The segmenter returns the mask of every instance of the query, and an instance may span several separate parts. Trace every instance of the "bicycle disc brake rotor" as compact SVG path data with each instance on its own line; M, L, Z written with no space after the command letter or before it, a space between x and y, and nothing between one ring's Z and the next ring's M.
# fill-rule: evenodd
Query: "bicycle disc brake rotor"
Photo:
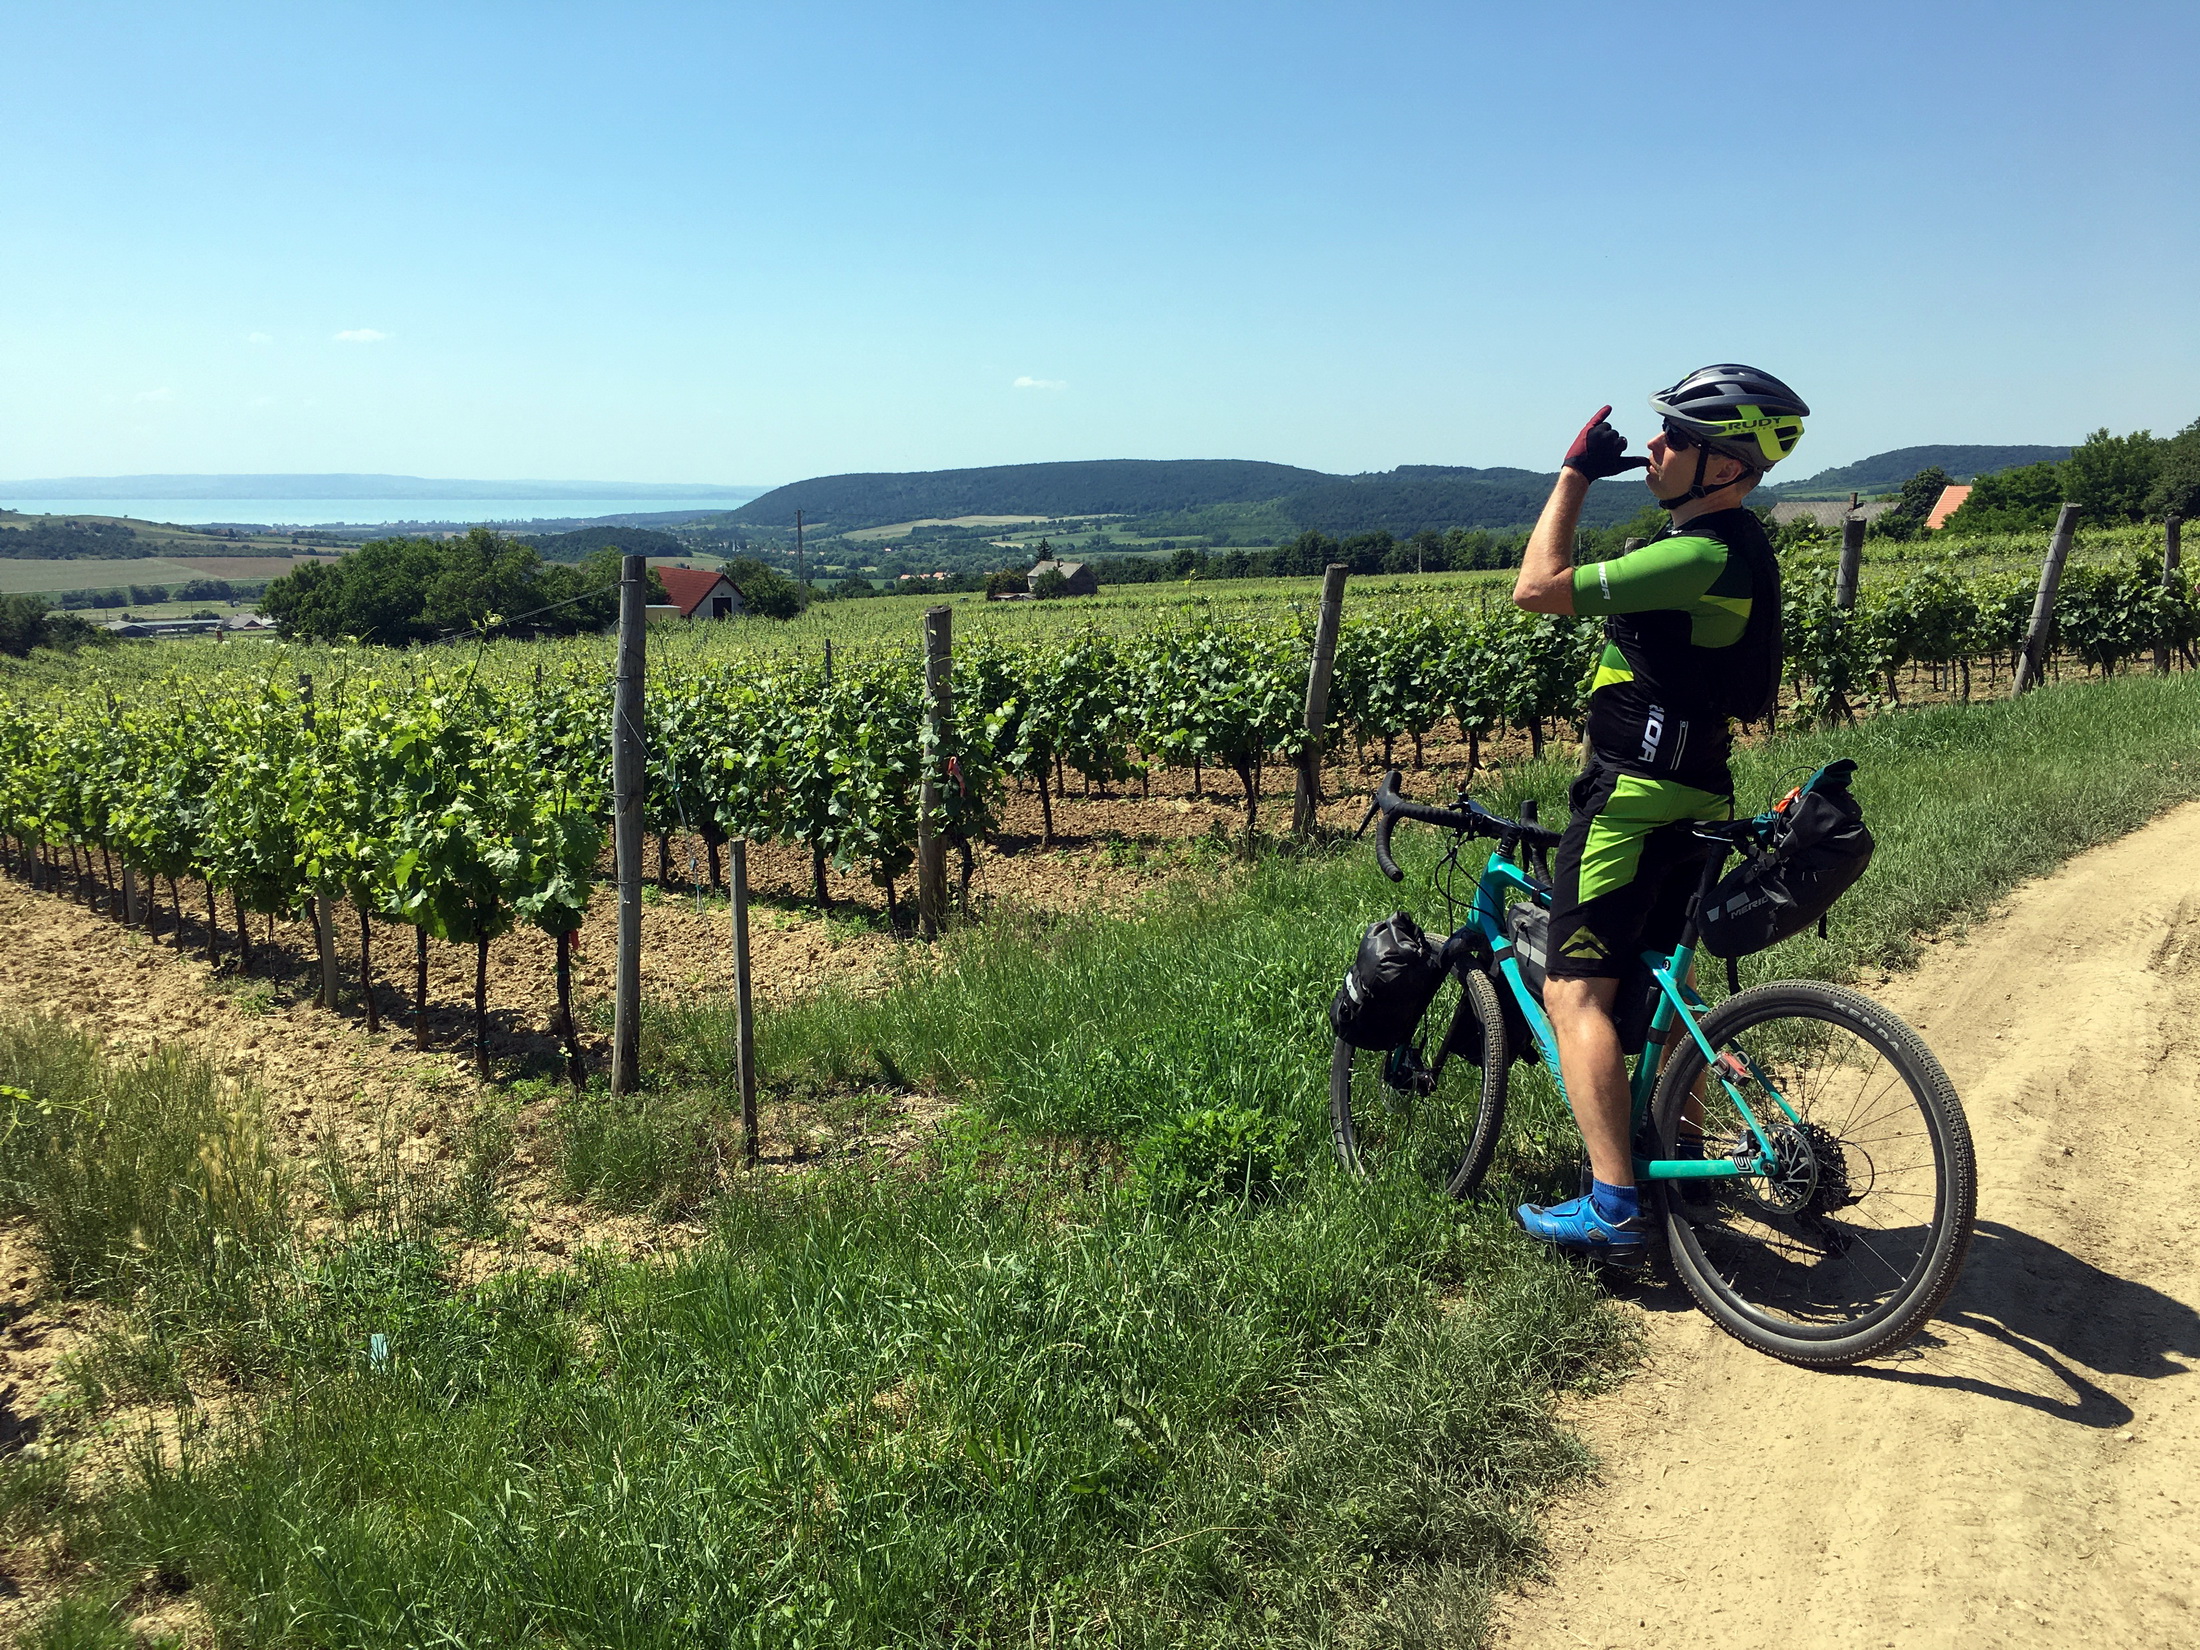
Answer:
M1764 1175L1743 1178L1742 1188L1755 1203L1772 1212L1794 1215L1810 1206L1821 1182L1818 1146L1822 1143L1833 1146L1833 1155L1838 1158L1838 1148L1827 1133L1809 1125L1784 1124L1767 1132L1773 1155L1772 1165Z

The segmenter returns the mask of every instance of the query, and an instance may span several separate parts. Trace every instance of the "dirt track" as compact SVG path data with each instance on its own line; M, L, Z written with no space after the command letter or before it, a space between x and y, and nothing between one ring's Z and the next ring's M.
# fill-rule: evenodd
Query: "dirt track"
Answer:
M1898 1354L1842 1374L1809 1373L1757 1355L1723 1335L1675 1289L1643 1297L1652 1360L1643 1375L1575 1413L1606 1465L1597 1486L1553 1510L1551 1575L1504 1604L1494 1641L1513 1650L1587 1646L1806 1647L2047 1645L2186 1646L2199 1640L2200 1381L2191 1380L2200 1349L2200 804L2193 804L2024 888L1965 941L1933 946L1916 974L1870 989L1921 1028L1958 1084L1982 1169L1977 1236L1962 1283L1928 1336Z

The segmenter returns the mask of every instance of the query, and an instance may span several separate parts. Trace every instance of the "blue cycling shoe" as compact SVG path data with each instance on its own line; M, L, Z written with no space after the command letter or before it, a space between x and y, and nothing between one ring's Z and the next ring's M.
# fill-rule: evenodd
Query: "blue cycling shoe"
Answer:
M1521 1226L1530 1237L1616 1265L1635 1265L1648 1257L1649 1221L1639 1216L1616 1222L1609 1221L1597 1212L1589 1195L1550 1206L1520 1205L1515 1212Z

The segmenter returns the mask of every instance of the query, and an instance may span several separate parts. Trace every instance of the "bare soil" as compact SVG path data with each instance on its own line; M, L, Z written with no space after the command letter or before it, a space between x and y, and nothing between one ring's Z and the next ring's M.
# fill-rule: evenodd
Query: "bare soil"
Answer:
M1871 988L1924 1034L1953 1077L1967 1109L1982 1172L1977 1237L1957 1292L1929 1331L1901 1352L1842 1373L1809 1372L1757 1355L1724 1335L1676 1289L1647 1291L1639 1304L1652 1353L1645 1373L1572 1415L1605 1462L1597 1483L1552 1511L1549 1573L1502 1608L1495 1643L1518 1650L1587 1646L1764 1647L2188 1646L2200 1640L2200 1517L2200 1350L2200 819L2190 804L2018 891L1995 918L1929 950L1916 973Z

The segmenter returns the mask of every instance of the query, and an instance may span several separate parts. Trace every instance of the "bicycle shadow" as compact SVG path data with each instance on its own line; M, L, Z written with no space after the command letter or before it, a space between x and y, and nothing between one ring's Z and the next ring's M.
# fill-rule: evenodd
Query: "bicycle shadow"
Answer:
M2109 1429L2129 1424L2135 1412L2090 1377L2113 1376L2152 1380L2190 1372L2177 1358L2200 1358L2200 1311L2151 1287L2107 1272L2042 1239L2003 1223L1979 1220L1962 1278L1940 1315L1907 1345L1881 1360L1845 1372L1856 1378L1954 1390L2017 1404L2088 1428Z
M2026 1407L2088 1428L2113 1429L2130 1424L2135 1412L2091 1377L2114 1376L2151 1380L2193 1372L2177 1358L2200 1359L2200 1311L2150 1287L2102 1270L2056 1246L2004 1223L1980 1220L1956 1291L1934 1320L1903 1346L1873 1361L1828 1374L1962 1392ZM1696 1304L1679 1284L1609 1274L1606 1287L1648 1313L1693 1311Z

